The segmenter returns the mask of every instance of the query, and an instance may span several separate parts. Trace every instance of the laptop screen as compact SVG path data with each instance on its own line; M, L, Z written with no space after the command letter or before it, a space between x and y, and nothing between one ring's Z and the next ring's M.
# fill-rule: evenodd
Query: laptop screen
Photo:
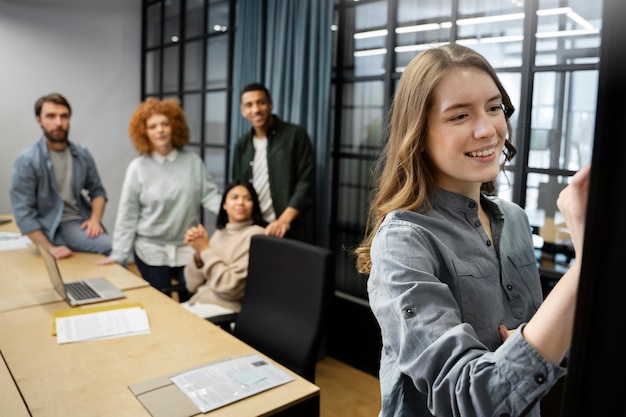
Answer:
M40 245L37 245L40 253L43 259L48 275L53 286L57 292L64 300L69 301L60 273L56 259L47 249Z

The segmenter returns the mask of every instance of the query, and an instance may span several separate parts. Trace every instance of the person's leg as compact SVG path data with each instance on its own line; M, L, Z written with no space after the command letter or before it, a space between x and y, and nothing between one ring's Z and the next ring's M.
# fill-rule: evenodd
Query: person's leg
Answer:
M60 239L68 248L74 251L90 252L108 255L111 251L112 237L106 231L98 236L93 238L87 237L86 230L81 229L82 220L69 220L71 221L62 222L57 231L56 241Z
M172 268L165 266L152 266L145 263L134 252L134 258L136 266L144 279L149 282L151 286L169 295L169 293L163 290L171 287L172 272Z
M178 281L180 285L178 286L181 288L177 291L180 303L187 301L192 295L187 291L186 286L186 282L184 276L184 266L180 266L182 267L177 267L171 268L171 272L172 276Z

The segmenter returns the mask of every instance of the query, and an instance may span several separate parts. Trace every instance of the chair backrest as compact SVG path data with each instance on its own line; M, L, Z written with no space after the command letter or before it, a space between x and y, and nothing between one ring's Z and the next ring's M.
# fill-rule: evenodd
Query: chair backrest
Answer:
M334 254L328 249L294 240L261 235L256 235L251 238L249 257L248 275L241 310L236 319L233 334L240 339L310 381L314 383L315 368L323 339L334 281Z

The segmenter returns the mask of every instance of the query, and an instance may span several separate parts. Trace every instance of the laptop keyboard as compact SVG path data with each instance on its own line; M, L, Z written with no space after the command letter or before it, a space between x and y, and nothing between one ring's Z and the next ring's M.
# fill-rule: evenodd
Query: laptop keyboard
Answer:
M72 294L73 297L77 300L82 300L95 298L99 297L98 293L92 289L89 285L84 282L78 281L74 282L65 283L65 286L68 292Z

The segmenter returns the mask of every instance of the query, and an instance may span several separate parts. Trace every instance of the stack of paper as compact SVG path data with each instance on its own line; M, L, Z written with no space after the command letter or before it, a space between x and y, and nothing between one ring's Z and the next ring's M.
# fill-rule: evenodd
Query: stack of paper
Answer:
M26 248L33 243L28 237L24 236L19 233L7 232L0 232L0 250L12 250Z
M58 343L60 344L91 340L95 340L150 333L150 328L146 312L139 303L125 303L109 305L68 309L55 312L55 319L53 325L53 335L56 334Z

